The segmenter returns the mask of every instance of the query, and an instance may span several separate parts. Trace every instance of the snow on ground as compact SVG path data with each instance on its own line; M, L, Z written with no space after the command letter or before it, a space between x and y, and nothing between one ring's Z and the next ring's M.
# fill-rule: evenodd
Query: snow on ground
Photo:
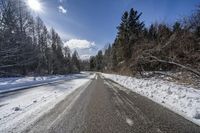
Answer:
M103 74L104 77L112 80L133 91L147 97L148 98L162 105L184 117L189 120L199 125L200 127L200 87L199 90L193 88L189 86L179 85L176 83L154 78L146 79L138 79L133 77L123 76L111 74Z
M77 78L84 75L78 74L71 74L69 75L57 75L47 76L31 77L22 77L6 78L0 78L0 93L6 92L10 91L24 88L29 87L38 86L42 85L47 84L50 82L54 82L62 80L67 80ZM84 74L84 72L81 73Z
M40 117L45 113L52 108L58 103L75 90L81 86L90 82L92 77L93 79L95 75L91 75L88 73L83 73L78 75L75 75L76 79L74 79L67 81L61 81L57 83L50 84L43 86L33 88L21 91L21 92L15 91L17 92L12 92L7 97L7 94L1 94L0 97L0 132L18 132L29 125ZM73 78L73 75L69 76Z

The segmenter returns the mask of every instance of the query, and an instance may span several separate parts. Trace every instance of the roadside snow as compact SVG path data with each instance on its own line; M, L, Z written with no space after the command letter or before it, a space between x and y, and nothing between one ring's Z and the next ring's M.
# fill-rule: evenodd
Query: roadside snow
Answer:
M49 84L44 86L37 87L19 92L13 92L9 95L5 94L0 94L0 132L4 133L5 132L20 132L21 130L29 125L36 120L45 113L49 111L52 108L58 103L64 99L65 97L69 95L78 88L83 85L90 82L93 77L94 79L94 75L90 75L89 73L81 73L83 74L79 74L79 79L76 74L77 79L73 79L68 81L62 81L58 83ZM74 75L69 76L72 78L73 76Z
M199 125L200 127L200 87L199 90L198 90L188 86L180 85L177 84L172 82L162 80L154 78L146 79L138 79L133 77L123 76L111 74L103 74L104 77L112 80L133 91L147 97L148 98L162 105L184 117L189 120Z
M67 80L71 79L80 78L81 74L72 74L68 75L58 75L48 76L32 77L23 77L7 78L0 78L0 93L2 93L15 90L21 89L29 87L33 87L42 85L47 84L50 82L54 82L62 80ZM83 71L82 75L84 73Z

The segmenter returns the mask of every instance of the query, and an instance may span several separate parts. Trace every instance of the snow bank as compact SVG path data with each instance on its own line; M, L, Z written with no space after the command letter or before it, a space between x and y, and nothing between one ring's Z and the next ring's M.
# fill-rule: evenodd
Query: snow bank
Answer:
M86 73L82 74L76 75L74 76L79 78L74 79L64 82L51 84L30 89L27 90L19 93L17 92L11 93L11 95L4 94L0 94L0 132L19 132L29 125L35 121L45 113L47 112L54 107L58 103L64 99L65 97L69 95L82 85L89 84L89 83L94 76ZM73 75L69 76L73 78Z
M77 74L63 75L44 76L36 77L23 77L7 78L0 78L0 93L2 93L15 90L21 89L29 87L33 87L42 85L47 84L50 82L55 82L61 80L67 80L71 79L80 78L84 73L80 74Z
M146 79L138 79L133 77L123 76L111 74L103 74L104 77L112 80L133 91L147 97L148 98L162 105L184 117L189 120L199 125L200 125L200 87L199 90L198 90L188 86L180 85L179 85L175 83L154 78Z

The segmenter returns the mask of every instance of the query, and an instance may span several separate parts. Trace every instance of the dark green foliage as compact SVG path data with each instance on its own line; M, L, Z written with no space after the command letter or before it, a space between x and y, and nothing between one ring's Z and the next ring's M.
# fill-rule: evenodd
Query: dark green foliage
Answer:
M175 22L175 24L173 26L173 32L177 32L181 30L181 24L179 22Z
M81 68L79 58L77 51L74 51L73 55L72 53L72 64L73 68L72 66L73 71L78 72L82 71L81 70Z
M90 57L90 70L96 70L96 60L94 56Z
M188 68L190 68L186 70L200 70L200 10L198 10L190 17L183 23L179 22L175 22L173 26L169 26L163 23L161 24L153 24L148 27L144 27L144 22L140 21L141 13L139 13L133 9L131 9L130 12L125 12L122 16L120 25L117 27L118 31L117 36L113 44L108 46L102 58L101 50L95 57L90 58L90 66L91 70L94 70L110 72L112 71L117 72L128 74L142 73L144 71L165 71L178 70Z
M90 60L90 70L101 71L102 71L103 67L104 67L103 62L103 54L101 50L97 52L99 53L94 57L91 57Z
M139 13L133 9L131 9L129 13L127 12L124 13L121 19L122 22L120 24L117 29L118 29L118 33L117 37L115 41L115 46L118 50L116 52L118 62L125 61L129 60L130 59L132 55L132 51L133 47L137 44L137 42L141 37L143 31L144 23L139 20L141 13Z
M149 33L147 34L147 38L152 41L154 41L156 39L157 35L157 29L155 25L151 24L150 28L149 29Z
M97 55L96 58L96 70L99 71L103 69L103 54L101 50L100 50Z

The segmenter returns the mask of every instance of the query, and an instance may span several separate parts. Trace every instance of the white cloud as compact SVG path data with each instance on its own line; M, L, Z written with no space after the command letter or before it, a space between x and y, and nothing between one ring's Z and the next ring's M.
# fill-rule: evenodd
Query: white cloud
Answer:
M97 46L96 46L95 42L90 41L86 40L76 39L70 39L70 40L65 42L64 45L64 46L68 46L72 51L73 53L76 50L78 53L81 59L86 60L84 59L89 59L91 55L92 56L95 55L97 50Z
M89 58L93 55L85 54L87 55L80 55L80 57L82 60L86 60L91 59Z
M58 5L58 9L60 13L66 14L67 12L67 11L64 7L60 5L59 7Z
M85 40L76 39L72 39L68 41L65 43L65 46L67 46L71 49L89 49L95 46L95 42L92 42Z

